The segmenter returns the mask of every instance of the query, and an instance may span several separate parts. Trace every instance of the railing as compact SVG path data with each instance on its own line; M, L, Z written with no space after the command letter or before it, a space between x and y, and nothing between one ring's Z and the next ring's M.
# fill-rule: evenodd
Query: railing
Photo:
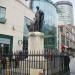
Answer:
M59 73L62 72L66 71L67 72L65 69L64 64L64 56L56 55L51 55L50 53L46 54L39 53L39 51L36 55L35 52L33 52L27 55L26 54L16 55L17 54L12 55L8 54L9 55L4 54L6 55L1 55L0 64L0 75L31 75L33 69L34 71L37 70L42 70L44 75L54 75L52 74L56 75L56 73L58 73L57 75L61 75Z

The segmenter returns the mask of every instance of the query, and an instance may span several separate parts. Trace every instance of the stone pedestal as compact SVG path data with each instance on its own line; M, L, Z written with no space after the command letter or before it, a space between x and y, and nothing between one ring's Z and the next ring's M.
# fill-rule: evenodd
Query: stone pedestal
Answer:
M44 54L44 34L40 32L31 32L29 33L28 44L28 54L32 54L31 56L28 56L28 60L31 61L30 64L30 69L31 67L30 71L30 75L36 75L34 74L39 75L40 75L39 73L40 71L40 67L43 72L45 66L46 67L47 66L47 62L45 62L44 55L42 57L41 54ZM31 52L32 53L30 53L30 52ZM32 57L32 55L33 55L33 56Z
M30 75L44 75L43 70L44 69L30 69Z
M28 44L28 53L30 53L30 51L33 52L35 51L35 54L38 54L36 53L40 51L41 54L43 50L44 52L44 34L40 32L31 32L29 33Z

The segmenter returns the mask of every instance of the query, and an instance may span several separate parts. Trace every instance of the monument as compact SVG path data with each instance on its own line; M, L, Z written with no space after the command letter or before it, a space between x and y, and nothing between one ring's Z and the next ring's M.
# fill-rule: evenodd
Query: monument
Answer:
M34 53L36 56L38 53L39 51L41 55L42 54L44 53L44 33L41 32L41 30L43 25L44 19L44 14L42 10L40 10L38 6L36 7L37 11L35 14L35 16L34 20L31 24L29 31L28 44L28 54ZM44 57L40 57L40 60L39 57L37 56L38 57L33 59L32 57L28 57L29 61L38 61L42 62L39 64L38 62L32 63L34 62L32 62L29 64L33 66L31 67L30 71L30 75L35 75L36 71L38 72L37 75L38 73L39 75L39 71L43 70L43 68L41 69L38 67L42 65L43 64L40 64L43 63L44 59ZM39 65L35 68L34 67L35 64ZM43 66L43 67L44 67L45 66Z
M41 32L42 27L44 22L44 12L41 10L40 10L38 6L36 7L37 11L35 14L35 16L34 20L31 24L29 31L32 32L37 32L35 31Z
M44 33L41 32L42 26L43 26L44 18L44 12L41 10L40 10L38 6L36 8L37 10L35 14L35 16L34 20L31 24L29 31L28 44L28 54L30 51L34 51L33 50L36 52L42 50L40 51L44 51ZM37 51L35 51L35 50L36 50Z

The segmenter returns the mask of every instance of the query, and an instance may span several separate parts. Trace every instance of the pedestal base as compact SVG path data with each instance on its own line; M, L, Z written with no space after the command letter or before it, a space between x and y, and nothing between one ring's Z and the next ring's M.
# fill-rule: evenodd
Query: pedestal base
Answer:
M44 34L40 32L31 32L29 33L28 42L28 53L30 53L30 51L33 52L35 51L35 54L38 54L36 53L40 51L40 54L43 50L44 52Z

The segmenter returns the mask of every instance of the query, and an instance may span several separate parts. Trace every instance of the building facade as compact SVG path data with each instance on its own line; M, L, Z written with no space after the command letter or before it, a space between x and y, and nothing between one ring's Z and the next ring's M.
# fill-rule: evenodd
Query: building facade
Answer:
M57 4L56 5L58 13L58 25L73 25L73 6L71 2L67 1L59 1L55 3Z
M62 52L64 49L64 51L69 50L69 49L73 51L75 48L75 26L71 26L67 25L68 26L62 25L58 27L59 32L58 30L59 33L58 38L59 38L58 42L59 40L59 46L58 44L60 52Z
M13 53L17 51L21 51L23 48L23 37L25 33L24 32L24 27L25 19L24 21L25 16L31 18L29 19L33 19L34 15L34 13L28 8L27 7L22 1L24 0L0 0L0 50L1 52L0 53L8 53L13 52Z
M67 1L57 1L59 2L55 2L57 3L55 4L57 9L58 17L58 30L57 28L58 32L58 48L61 53L63 50L66 51L70 49L68 48L73 49L74 49L75 42L74 44L75 38L75 33L74 32L75 28L73 22L74 18L73 17L73 6L71 2Z

